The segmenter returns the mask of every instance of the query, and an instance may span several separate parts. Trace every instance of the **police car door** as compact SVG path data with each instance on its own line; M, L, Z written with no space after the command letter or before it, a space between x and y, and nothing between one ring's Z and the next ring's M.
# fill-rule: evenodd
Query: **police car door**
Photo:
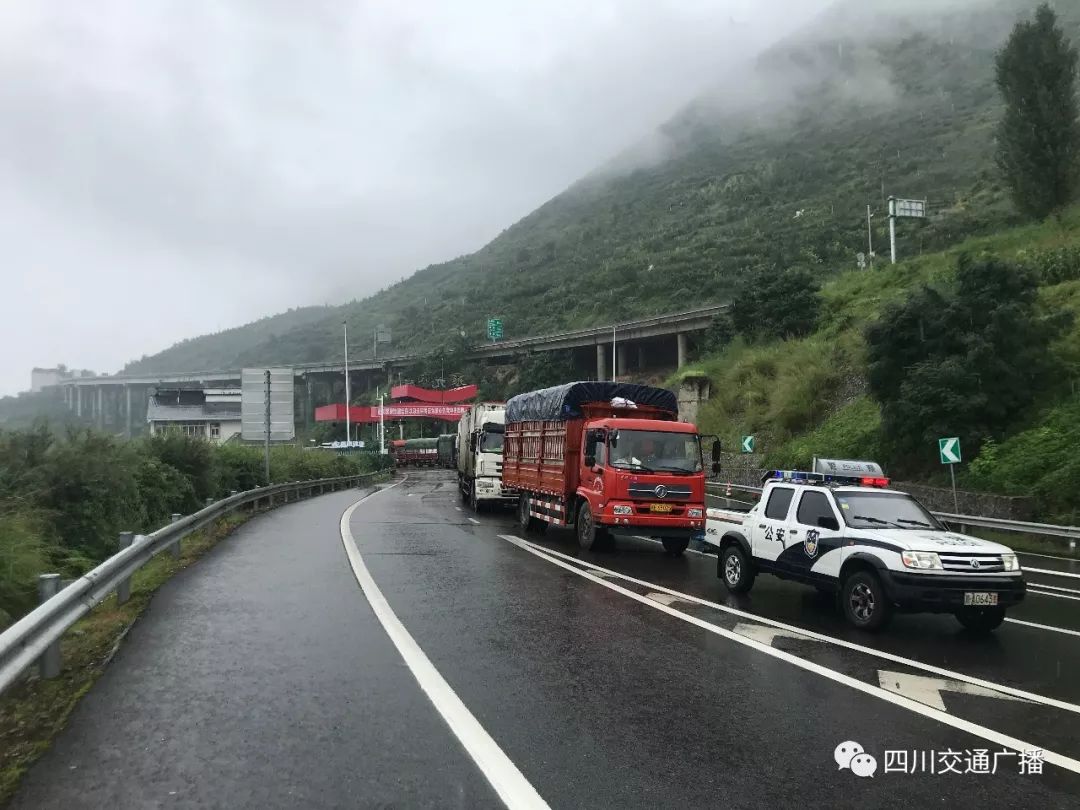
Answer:
M787 544L788 516L795 491L794 487L778 485L774 485L770 490L761 510L757 515L757 521L753 525L753 557L763 560L775 561L784 550Z
M787 546L777 561L778 567L803 580L835 579L839 572L842 543L838 517L828 494L820 489L806 487L800 494L786 538Z

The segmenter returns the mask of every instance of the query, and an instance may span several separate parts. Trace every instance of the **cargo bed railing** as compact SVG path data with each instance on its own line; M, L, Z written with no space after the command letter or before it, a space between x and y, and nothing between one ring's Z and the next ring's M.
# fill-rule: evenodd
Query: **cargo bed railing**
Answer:
M257 508L264 502L268 507L327 492L355 487L385 473L381 471L341 477L275 484L229 495L188 516L175 515L169 524L148 535L136 535L130 532L120 533L120 550L93 569L63 586L58 574L43 574L39 579L40 605L0 633L0 694L8 689L36 662L40 662L41 677L57 677L61 668L59 643L64 633L81 618L115 591L121 604L129 598L131 577L157 554L168 548L178 558L182 539L247 505Z

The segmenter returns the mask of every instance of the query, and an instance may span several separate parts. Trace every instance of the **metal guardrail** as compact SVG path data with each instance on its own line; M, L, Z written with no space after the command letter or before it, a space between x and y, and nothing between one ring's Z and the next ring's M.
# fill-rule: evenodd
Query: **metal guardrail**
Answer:
M964 532L967 527L977 527L1009 532L1063 538L1069 540L1070 549L1075 549L1080 536L1080 526L1073 526L1011 520L990 517L937 512L930 513L945 523L960 526ZM712 482L707 482L706 487L710 489L721 489L727 491L760 493L763 489L759 487Z
M59 639L72 625L116 590L119 602L126 601L130 593L131 576L162 550L170 549L177 558L183 538L248 504L258 505L264 500L271 508L279 497L285 502L354 486L381 473L374 472L351 476L276 484L230 495L189 516L174 515L171 523L148 535L134 535L129 532L121 532L118 552L84 575L62 588L58 574L44 574L39 581L39 592L43 598L42 604L0 633L0 693L9 688L34 662L41 661L42 677L55 677L60 671Z

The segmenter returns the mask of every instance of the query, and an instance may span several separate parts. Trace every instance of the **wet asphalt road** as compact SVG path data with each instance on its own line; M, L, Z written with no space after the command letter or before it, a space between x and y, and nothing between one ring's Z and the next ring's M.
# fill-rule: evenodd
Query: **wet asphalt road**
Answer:
M886 750L917 752L966 768L969 750L1003 751L1004 736L1080 760L1080 636L1010 622L990 639L971 638L949 617L903 616L878 637L850 632L814 591L763 576L745 598L728 596L715 577L715 557L693 553L671 559L652 542L621 537L614 552L580 554L568 532L523 536L509 513L473 515L462 510L449 473L424 472L359 504L349 523L358 551L394 614L476 720L551 807L893 807L918 803L951 807L1078 806L1080 775L1048 764L1043 774L1020 775L1017 756L1000 756L997 774L885 773ZM162 589L48 754L31 770L13 804L17 807L481 807L501 804L481 771L442 719L381 627L349 566L337 525L342 513L362 492L326 495L258 517ZM1020 620L1065 628L1077 626L1080 602L1045 597L1010 614ZM857 741L878 760L874 779L839 770L832 753L845 740ZM907 695L890 703L887 683ZM939 701L942 711L912 709Z

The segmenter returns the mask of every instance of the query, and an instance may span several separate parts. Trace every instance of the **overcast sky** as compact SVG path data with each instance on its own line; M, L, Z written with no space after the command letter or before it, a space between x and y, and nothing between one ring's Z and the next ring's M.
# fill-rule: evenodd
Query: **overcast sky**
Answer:
M359 298L431 262L471 252L572 182L643 136L731 67L803 22L826 0L457 0L453 2L358 0L98 0L92 3L35 0L0 4L0 229L4 282L0 305L0 395L28 388L30 367L58 364L113 373L129 359L160 350L180 339L231 327L289 307Z

